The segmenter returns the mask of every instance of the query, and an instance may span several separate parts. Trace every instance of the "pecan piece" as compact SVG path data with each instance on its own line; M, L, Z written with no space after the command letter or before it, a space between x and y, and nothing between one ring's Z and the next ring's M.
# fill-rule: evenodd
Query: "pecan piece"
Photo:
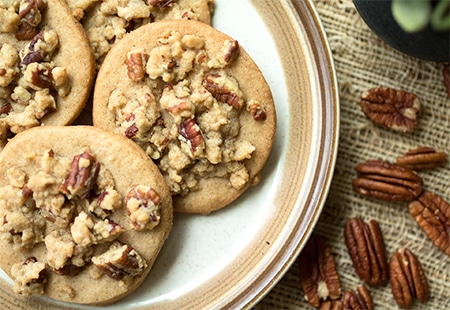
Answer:
M430 147L421 147L408 151L404 156L398 157L396 161L397 165L404 166L413 170L423 170L432 169L437 167L442 166L447 162L447 156L445 152L437 152L434 148Z
M41 13L46 9L47 5L46 1L40 0L26 0L21 2L19 13L20 23L18 28L15 34L16 39L21 40L28 40L33 38L39 31L38 26L41 21Z
M229 77L224 77L220 75L216 74L207 74L204 79L203 85L207 91L211 93L213 97L217 100L228 104L236 109L240 109L243 105L244 101L241 93L238 86L237 82L233 79Z
M393 295L398 305L402 308L409 309L412 305L413 299L417 298L421 302L426 302L429 297L429 290L427 278L417 257L408 249L404 248L397 251L392 255L389 263L391 288Z
M429 191L424 191L417 199L410 202L408 206L410 214L412 215L417 223L428 237L429 237L435 246L436 246L449 256L450 256L450 207L449 203L444 200L439 196Z
M5 104L0 107L0 115L2 114L6 114L10 112L12 108L11 104L9 103L7 103Z
M373 301L370 293L364 285L358 286L356 291L346 291L343 295L342 301L342 305L343 309L354 310L373 310L374 308Z
M133 277L141 274L147 267L147 263L137 251L129 245L123 245L113 244L106 252L98 256L94 256L92 259L93 264L100 270L108 276L115 280L120 281L126 276L130 276Z
M322 300L326 300L328 299L335 300L339 298L341 293L341 285L339 276L337 272L336 265L334 258L332 255L331 248L328 243L323 237L317 236L312 236L299 256L300 280L306 299L312 306L317 307L319 306Z
M53 86L53 82L52 69L45 65L38 63L34 62L29 64L25 72L26 78L34 89L38 90L41 89L51 88Z
M231 62L236 58L239 51L239 44L237 40L227 40L224 44L223 48L224 56L224 60L227 64Z
M59 189L62 192L66 194L70 197L76 196L81 198L85 198L93 188L100 168L100 164L95 160L94 156L87 151L86 151L81 154L75 155L73 159L70 167L70 171L68 176L60 186Z
M260 103L254 100L250 100L248 104L247 105L247 111L249 111L254 120L259 121L264 121L266 118L266 114L262 107L261 107Z
M359 176L351 182L355 191L365 196L387 201L411 201L421 194L423 187L423 179L411 169L387 162L378 160L370 160L356 166L355 169Z
M159 224L160 218L159 209L159 205L161 198L155 190L149 186L140 185L132 189L127 193L126 200L126 211L128 215L132 225L135 230L152 229Z
M388 267L383 236L379 225L377 221L371 220L366 223L360 218L351 218L346 221L344 232L346 246L351 259L352 259L355 270L359 277L366 283L371 286L375 286L384 284L388 277Z
M192 154L195 155L197 151L203 149L204 143L203 137L200 128L192 117L188 119L185 119L182 123L177 125L177 131L188 145L190 149Z
M168 7L177 0L148 0L148 4L154 7L157 6L155 7L163 8Z
M379 87L367 90L362 94L360 104L365 115L375 123L392 129L397 131L408 132L412 131L416 127L417 115L421 107L421 103L419 99L415 94L403 91L385 87Z
M126 60L127 72L129 79L133 81L138 81L142 80L145 76L145 67L147 62L149 58L149 55L145 53L138 51L137 52L133 52L128 54L128 56Z

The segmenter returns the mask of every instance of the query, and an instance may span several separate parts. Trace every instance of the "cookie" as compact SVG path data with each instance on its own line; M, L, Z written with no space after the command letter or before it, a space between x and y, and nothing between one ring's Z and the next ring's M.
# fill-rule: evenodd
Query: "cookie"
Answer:
M12 138L0 154L0 208L0 266L14 281L14 292L24 295L45 295L53 299L74 303L103 305L111 303L134 291L146 278L172 227L173 212L170 192L159 170L138 146L124 137L89 126L41 126L24 131Z
M238 197L250 186L258 183L260 172L266 162L272 147L276 126L276 112L271 91L263 75L255 63L236 40L208 25L197 21L183 20L159 21L146 25L125 36L108 54L100 70L94 87L93 110L93 126L119 133L134 141L143 148L158 166L170 187L174 202L174 211L207 214L227 205Z
M125 34L145 24L166 19L189 19L198 20L207 23L211 23L211 12L213 5L213 0L139 0L135 1L107 0L100 1L96 0L81 1L77 0L67 0L69 4L72 8L75 16L79 18L84 27L94 52L95 57L99 66L102 63L105 56L113 44L120 40Z
M29 128L42 125L68 125L78 116L85 105L93 85L95 69L95 60L84 30L78 22L73 18L70 10L65 2L61 0L11 1L0 0L0 15L1 19L0 30L0 150L9 138L22 131Z

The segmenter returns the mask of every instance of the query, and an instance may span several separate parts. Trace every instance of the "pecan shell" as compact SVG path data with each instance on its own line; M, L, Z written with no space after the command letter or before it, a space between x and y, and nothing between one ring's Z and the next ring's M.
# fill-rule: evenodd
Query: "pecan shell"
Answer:
M388 267L386 253L383 236L379 225L377 221L371 220L366 223L360 218L351 218L346 221L344 231L345 241L348 252L352 260L356 272L361 279L370 286L375 286L384 284L388 278Z
M360 104L365 115L375 123L379 125L387 127L397 131L408 132L412 131L416 127L417 114L421 107L421 103L419 99L415 94L386 87L377 87L365 91L361 96Z
M306 299L312 306L317 307L321 304L321 301L329 299L334 300L339 299L341 292L341 285L339 276L337 272L335 261L328 243L323 237L317 236L313 236L305 246L299 257L300 280Z
M391 288L393 296L400 307L406 309L411 307L413 300L417 298L421 302L427 301L429 297L429 291L428 282L424 272L420 263L416 256L408 249L404 248L397 251L392 255L389 263Z
M445 152L437 152L434 148L430 147L418 147L420 148L413 149L407 152L404 156L397 157L396 164L402 166L409 168L413 170L424 170L436 168L444 165L447 161L447 156Z
M362 195L386 201L390 201L394 202L399 201L411 201L420 195L423 189L423 179L411 169L387 162L378 160L371 160L355 166L355 169L359 175L352 183L354 190Z
M410 202L408 206L409 207L409 211L417 223L434 244L436 246L449 256L450 256L450 205L439 196L429 191L424 191L417 199Z

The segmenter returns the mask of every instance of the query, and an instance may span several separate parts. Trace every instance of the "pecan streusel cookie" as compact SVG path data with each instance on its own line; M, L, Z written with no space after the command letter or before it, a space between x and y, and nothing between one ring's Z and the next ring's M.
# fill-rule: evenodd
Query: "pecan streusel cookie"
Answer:
M125 34L145 24L167 19L189 19L198 20L207 23L211 23L211 16L214 0L96 0L66 0L73 11L74 15L83 24L93 50L98 66L100 66L105 56L113 44L120 40Z
M61 0L0 0L0 150L10 137L26 129L44 124L49 125L66 125L72 122L80 113L85 105L94 81L95 65L94 57L85 33L79 23L72 17L71 12L66 3Z
M125 137L90 126L41 126L24 131L12 138L0 154L0 248L0 266L14 281L14 292L23 295L45 295L53 299L74 303L103 305L114 302L135 290L147 276L172 227L173 212L170 192L158 169L141 149Z
M142 27L127 35L109 53L99 72L94 90L93 121L95 126L122 134L141 146L160 168L171 190L174 200L174 211L206 214L225 206L242 194L250 186L258 183L260 173L270 153L276 128L275 107L270 89L258 67L237 41L206 24L187 20L155 22Z

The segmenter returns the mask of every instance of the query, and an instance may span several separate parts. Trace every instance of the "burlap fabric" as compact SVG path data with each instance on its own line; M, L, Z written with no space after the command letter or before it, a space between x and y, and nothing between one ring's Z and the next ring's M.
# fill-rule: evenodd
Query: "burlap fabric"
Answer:
M353 192L351 183L356 174L354 168L356 164L371 159L379 159L395 162L396 157L411 149L421 146L430 146L450 154L450 99L447 95L443 81L442 64L417 60L394 50L373 34L359 16L351 0L313 0L327 34L334 58L339 85L341 106L340 135L337 161L329 196L314 233L325 236L330 243L337 265L343 291L353 289L363 283L356 274L344 241L343 230L345 221L350 217L358 216L366 219L377 219L383 232L388 259L397 248L407 247L418 257L428 278L431 294L430 300L424 304L415 301L412 309L447 309L450 305L450 258L433 245L411 216L405 203L389 203L367 199ZM377 86L386 86L413 92L421 98L422 108L417 129L412 133L399 133L376 126L365 117L359 105L360 94L365 90ZM305 300L300 284L297 260L284 277L254 309L313 309ZM424 181L425 188L450 201L450 163L441 168L420 173ZM369 287L376 309L397 309L389 283L382 287Z

